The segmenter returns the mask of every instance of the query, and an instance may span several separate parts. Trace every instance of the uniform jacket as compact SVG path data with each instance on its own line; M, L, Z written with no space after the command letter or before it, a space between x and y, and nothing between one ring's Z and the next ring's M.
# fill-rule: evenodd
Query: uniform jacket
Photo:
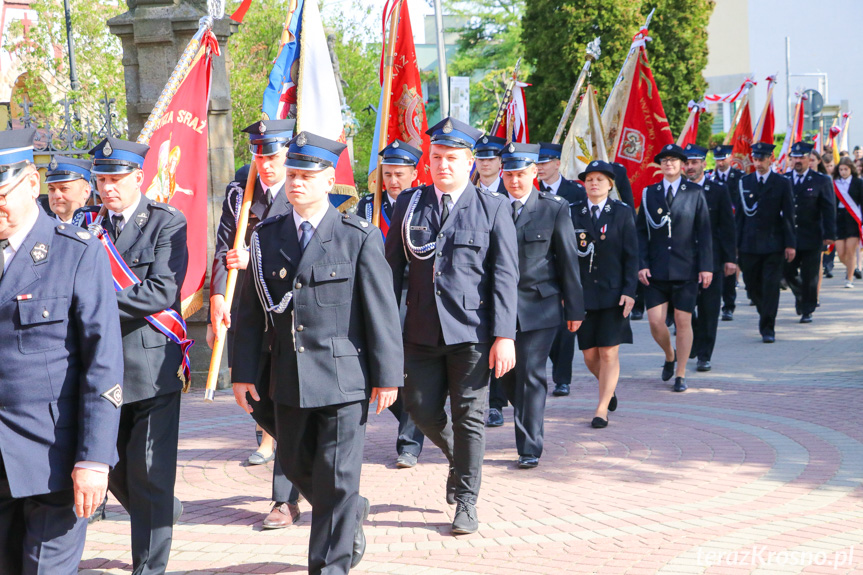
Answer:
M169 205L152 201L142 194L134 216L125 225L121 233L114 243L122 258L141 282L116 293L121 325L125 371L124 388L125 404L180 390L182 385L178 372L182 359L180 346L152 327L144 318L171 307L180 314L180 289L185 277L188 261L186 218L180 211ZM110 218L106 217L102 225L113 236L114 230Z
M585 310L595 310L617 307L622 294L634 298L636 291L639 260L637 235L631 207L620 201L609 199L600 214L596 225L591 216L588 202L581 202L570 207L578 249L583 254L589 251L593 244L593 259L589 254L579 256L579 263L584 294Z
M796 248L800 250L818 250L823 249L823 239L836 239L836 198L831 177L809 169L800 184L794 185L795 171L790 172L784 175L792 185L795 207Z
M356 214L371 224L373 214L372 214L374 198L374 194L369 194L362 197L357 204ZM386 197L382 197L381 208L390 220L391 221L395 201ZM382 196L387 196L386 192L382 190Z
M787 248L796 248L795 213L791 182L782 176L770 171L763 186L759 185L755 173L746 175L740 180L736 194L738 208L735 212L739 253L764 254L780 252Z
M564 303L563 315L567 321L579 321L584 319L584 305L579 270L574 264L577 259L575 236L569 214L569 207L562 197L533 189L515 223L518 246L518 260L519 270L517 314L519 331L523 332L546 328L558 328L561 322L561 299Z
M576 181L566 179L561 176L562 180L556 194L562 197L571 205L574 203L581 201L586 201L587 198L585 189L582 184Z
M260 250L253 248L252 253L274 302L279 303L286 293L293 291L290 307L283 313L265 315L255 284L255 267L250 268L243 286L237 324L234 357L244 356L244 361L234 361L232 382L255 383L263 338L268 337L271 345L271 398L277 403L294 407L313 408L369 399L372 387L399 387L403 385L403 351L400 339L400 322L390 274L384 257L381 235L374 226L354 215L343 214L330 206L302 256L292 207L285 214L264 220L256 229Z
M435 242L434 257L424 260L411 256L408 278L407 309L404 330L404 341L415 344L437 346L443 341L447 344L490 342L494 337L515 338L518 276L518 248L509 200L501 193L480 191L469 183L441 227L437 198L433 185L406 190L398 197L386 245L386 257L392 269L396 297L401 297L404 268L408 262L402 227L406 214L416 191L420 193L413 220L408 223L412 243L418 247Z
M100 243L87 232L75 226L60 224L40 210L36 224L14 256L0 281L0 382L0 451L13 497L25 497L72 488L71 473L75 462L91 461L114 465L117 461L116 444L122 398L123 358L121 350L117 303L107 257Z
M720 182L705 179L703 191L707 204L710 217L710 224L712 232L712 245L714 270L724 274L723 267L724 263L736 263L736 235L734 217L734 211L728 189Z
M236 235L236 218L245 190L245 182L231 182L227 187L222 209L222 213L216 235L214 257L211 276L211 295L219 294L224 295L226 289L228 270L225 263L225 258L228 251L233 248ZM286 213L290 205L282 186L271 205L268 201L267 196L258 177L256 183L249 218L245 241L246 246L256 224L266 218ZM237 291L243 284L243 277L246 270L239 270L237 281ZM237 308L233 305L232 310Z
M652 220L658 223L669 213L662 181L645 188L643 192L641 206L636 218L640 258L640 269L649 268L653 279L664 281L696 281L699 272L714 272L710 217L706 200L700 186L684 179L679 185L671 210L671 230L665 225L655 230L651 227L646 218L648 211Z
M736 192L739 187L739 183L745 174L737 168L731 167L726 176L726 180L723 180L719 174L715 170L711 173L710 178L713 181L724 184L729 191L731 197L731 201L734 212L736 213L738 209L739 197Z

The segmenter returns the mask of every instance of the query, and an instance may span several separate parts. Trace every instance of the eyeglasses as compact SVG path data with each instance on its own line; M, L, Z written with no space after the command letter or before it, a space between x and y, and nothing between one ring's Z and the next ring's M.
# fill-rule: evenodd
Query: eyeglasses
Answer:
M13 185L6 193L0 195L0 206L4 206L8 204L7 196L8 196L17 189L20 185L27 177L19 177L18 182Z
M682 161L678 158L670 157L666 157L661 159L660 160L660 164L670 164L675 162L679 162Z

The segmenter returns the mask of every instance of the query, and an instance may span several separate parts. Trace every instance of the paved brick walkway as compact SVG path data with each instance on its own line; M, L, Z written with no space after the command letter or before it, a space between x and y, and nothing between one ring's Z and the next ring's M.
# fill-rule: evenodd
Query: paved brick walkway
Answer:
M662 356L650 337L646 320L633 323L636 345L623 347L620 407L605 430L590 429L597 388L576 353L574 394L567 398L549 398L546 425L546 450L536 470L517 470L510 410L506 410L507 425L489 431L479 510L480 532L455 538L449 532L453 511L444 501L445 463L439 449L428 443L415 470L399 470L394 467L396 420L388 413L370 417L361 490L371 501L371 514L365 528L369 549L355 572L407 574L612 574L863 573L863 425L863 289L845 290L837 278L825 282L823 302L810 326L796 324L790 292L783 292L775 345L761 344L754 307L739 306L734 323L721 322L713 372L698 375L691 361L688 392L674 395L659 378ZM254 446L253 425L224 391L211 406L196 392L184 396L177 495L185 502L185 513L175 529L171 573L305 573L310 512L304 501L302 522L286 530L263 532L259 525L270 504L270 467L247 467L244 461ZM130 572L128 516L112 499L107 519L90 528L81 572L118 574Z

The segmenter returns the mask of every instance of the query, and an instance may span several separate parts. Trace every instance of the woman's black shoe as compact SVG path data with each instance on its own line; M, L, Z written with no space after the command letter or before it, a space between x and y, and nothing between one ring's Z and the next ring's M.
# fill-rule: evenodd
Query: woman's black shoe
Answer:
M618 405L618 401L615 393L609 402L608 407L608 411L612 412L616 411Z
M608 424L608 420L600 417L594 417L591 423L591 428L605 428Z

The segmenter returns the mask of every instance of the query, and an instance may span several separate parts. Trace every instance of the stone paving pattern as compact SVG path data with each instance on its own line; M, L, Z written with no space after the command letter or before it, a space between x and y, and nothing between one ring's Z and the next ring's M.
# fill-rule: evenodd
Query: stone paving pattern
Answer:
M597 390L577 351L572 396L549 399L545 427L546 449L537 470L517 470L511 408L505 409L506 426L489 431L479 507L480 530L473 535L454 537L449 532L454 509L444 503L445 458L429 441L415 469L395 469L396 420L387 412L369 417L361 491L372 503L365 529L369 547L355 573L499 575L591 573L616 575L683 574L863 573L863 305L863 284L852 290L842 288L844 273L837 265L836 279L825 280L821 306L810 325L798 325L790 292L783 291L775 345L762 345L757 330L757 314L740 291L734 322L721 322L712 373L696 373L694 360L689 363L689 391L677 395L659 378L663 357L649 334L647 321L633 322L635 345L622 346L622 374L618 392L620 406L605 430L590 429ZM300 523L284 530L262 531L259 524L269 509L271 466L250 467L244 462L254 447L253 423L235 404L229 392L219 392L215 404L204 404L200 390L183 397L177 494L186 510L175 530L169 573L305 573L310 514L306 501ZM81 568L84 574L122 574L131 571L128 515L112 498L107 520L91 525Z

